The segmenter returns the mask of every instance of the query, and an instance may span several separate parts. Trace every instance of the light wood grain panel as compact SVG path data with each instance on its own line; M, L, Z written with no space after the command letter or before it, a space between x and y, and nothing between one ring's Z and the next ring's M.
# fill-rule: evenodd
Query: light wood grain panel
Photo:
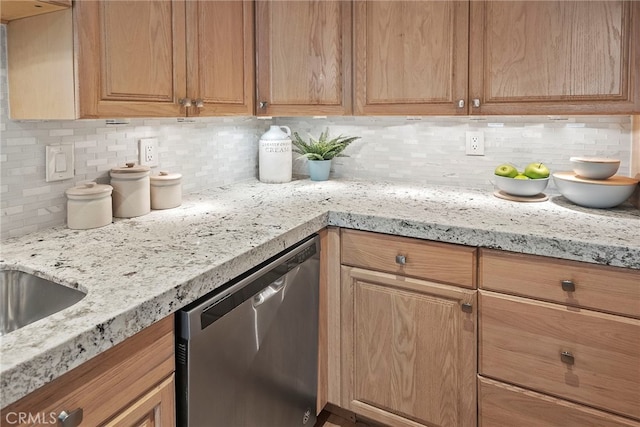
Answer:
M201 99L205 103L203 108L192 107L188 109L188 115L197 116L212 116L238 114L252 115L254 111L254 42L253 19L253 1L208 1L186 1L187 37L187 96L193 99Z
M9 110L10 118L14 120L28 119L39 120L67 120L76 118L75 99L73 34L71 9L13 21L7 25L7 39L9 102L10 106Z
M80 114L81 118L116 117L126 117L185 116L177 100L184 97L186 89L185 34L185 6L183 0L152 2L85 1L77 2L74 8L74 16L76 33Z
M101 100L157 101L164 102L172 101L173 95L173 78L172 13L171 2L101 2L101 53L103 60L101 87Z
M486 289L591 309L640 318L640 270L625 269L531 255L511 253L502 251L482 249L480 253L479 274L479 287ZM571 280L575 286L575 292L567 292L562 289L562 280Z
M528 300L519 297L505 296L487 291L481 291L480 304L480 373L483 375L623 415L640 419L640 365L640 320L591 311L568 308L554 304ZM574 364L562 363L561 352L570 352L576 360Z
M59 0L55 1L37 0L2 0L0 3L0 18L3 23L24 18L63 10L71 7L71 0Z
M340 230L336 227L329 227L320 232L321 243L320 266L320 289L319 370L318 413L328 404L340 405L341 374L340 370L341 346L340 341L341 327L340 304L341 283L340 270Z
M632 134L631 163L631 176L640 179L640 115L636 115L632 117L633 127ZM635 206L640 209L640 186L637 186L630 199Z
M475 397L476 345L475 314L461 311L461 304L468 303L475 307L475 291L351 267L342 267L342 300L343 342L343 401L347 408L366 417L395 426L413 426L417 425L446 426L475 425L476 415Z
M157 385L148 393L137 400L134 404L127 408L116 417L105 424L105 427L128 427L132 426L141 427L170 427L176 425L175 410L175 387L174 376L173 374Z
M640 423L591 408L495 381L479 377L479 426L486 427L521 426L534 427L640 427Z
M256 3L257 75L257 86L258 101L267 103L265 108L257 108L257 115L342 115L351 113L351 3L344 1L260 1Z
M476 249L472 247L441 243L369 232L343 229L341 237L342 247L341 253L343 264L383 271L403 275L439 281L466 287L474 288L476 284ZM405 256L407 263L403 265L396 262L397 255Z
M355 86L356 114L467 114L467 108L458 108L455 101L467 99L468 22L468 6L467 2L451 1L428 2L410 1L356 1L355 6Z
M578 1L572 2L552 1L544 2L510 1L471 2L470 37L470 99L481 99L481 108L471 108L471 114L563 114L580 113L589 114L606 113L629 114L640 107L637 66L640 49L637 42L638 30L633 23L639 15L638 2L620 1Z
M2 425L16 425L5 418L7 414L14 412L34 413L59 413L63 410L72 411L82 406L84 412L83 425L92 426L100 425L127 407L174 371L174 320L172 315L144 330L111 349L101 354L59 378L51 382L6 408L2 410L3 416ZM166 411L174 412L172 401L167 402Z

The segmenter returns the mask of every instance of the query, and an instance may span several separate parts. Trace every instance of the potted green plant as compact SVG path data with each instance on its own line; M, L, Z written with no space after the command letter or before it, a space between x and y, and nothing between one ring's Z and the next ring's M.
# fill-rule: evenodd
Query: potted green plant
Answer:
M331 162L334 157L346 157L342 153L351 143L361 137L346 137L341 135L335 138L330 139L328 134L329 132L327 128L316 141L311 135L308 141L303 140L296 131L293 134L293 150L300 154L308 160L309 167L310 179L314 181L323 181L328 180L331 166Z

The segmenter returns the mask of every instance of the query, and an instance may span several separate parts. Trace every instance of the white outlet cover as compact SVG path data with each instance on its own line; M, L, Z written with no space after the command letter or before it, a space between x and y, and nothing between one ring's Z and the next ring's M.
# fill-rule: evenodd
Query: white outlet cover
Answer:
M45 147L46 159L45 167L46 171L46 182L59 181L73 178L75 175L74 148L74 144L62 144L58 145L49 145Z
M466 131L466 155L475 156L484 156L484 133L481 131Z
M139 140L139 164L144 166L155 167L159 166L158 142L157 138L144 138ZM147 155L150 154L150 157Z

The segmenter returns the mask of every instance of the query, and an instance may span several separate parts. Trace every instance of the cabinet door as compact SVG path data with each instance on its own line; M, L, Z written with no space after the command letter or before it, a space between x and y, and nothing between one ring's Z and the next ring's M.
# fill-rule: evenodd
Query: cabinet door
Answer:
M342 349L343 407L369 418L392 426L476 426L476 338L475 291L410 278L351 267L342 267Z
M130 406L124 410L113 419L106 423L103 427L127 427L131 426L144 427L167 427L176 425L174 397L175 384L173 375L160 383Z
M479 100L479 107L471 107L471 114L562 114L585 113L630 113L640 108L640 24L640 3L631 1L608 0L604 1L493 1L471 1L470 40L470 98Z
M193 100L193 106L188 109L188 116L215 116L237 114L254 115L254 64L253 5L251 1L186 1L187 43L187 96Z
M467 114L466 103L461 107L457 101L462 100L464 104L467 98L468 31L469 4L465 1L356 1L355 9L355 114L395 114L410 115L433 114Z
M79 1L74 4L75 27L78 50L78 77L80 118L123 117L185 116L185 112L178 102L185 94L185 30L184 1L175 1Z
M257 17L256 22L257 58L257 89L258 99L257 114L270 116L329 115L342 115L351 113L351 2L329 0L283 1L265 1L256 2Z

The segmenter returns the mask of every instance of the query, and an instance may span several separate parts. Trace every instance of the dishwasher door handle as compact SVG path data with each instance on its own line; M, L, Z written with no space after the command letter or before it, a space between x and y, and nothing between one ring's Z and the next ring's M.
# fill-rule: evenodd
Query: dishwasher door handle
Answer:
M285 286L285 277L282 277L271 284L258 294L254 296L253 301L253 307L257 307L265 302L272 297L280 292Z

